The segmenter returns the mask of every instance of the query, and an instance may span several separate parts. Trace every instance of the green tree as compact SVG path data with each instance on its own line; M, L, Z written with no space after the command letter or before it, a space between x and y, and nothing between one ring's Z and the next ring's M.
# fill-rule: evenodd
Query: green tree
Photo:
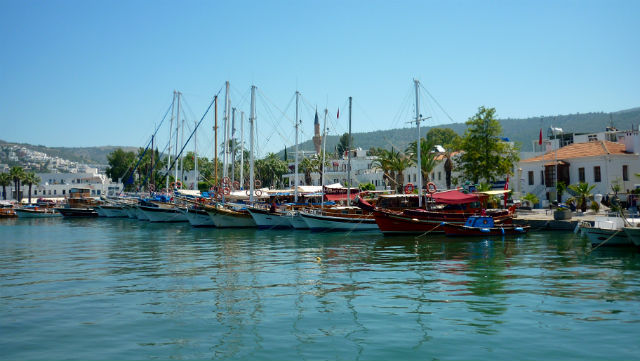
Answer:
M377 157L372 163L372 167L378 169L382 170L383 174L383 181L386 186L390 186L392 183L395 184L395 172L392 168L393 160L394 156L394 152L393 147L390 151L385 149L378 148L378 152Z
M401 193L404 182L404 170L411 166L411 162L409 158L404 154L399 152L394 152L396 153L392 153L391 168L395 175L395 186L396 192Z
M426 186L426 183L430 181L430 175L434 169L438 162L436 158L438 154L432 150L436 144L433 140L430 141L424 138L420 139L421 147L420 145L421 159L421 167L422 184ZM417 163L417 141L410 142L406 152L409 156L411 162Z
M468 179L476 183L483 181L491 183L507 174L513 174L512 170L515 163L519 161L518 149L499 139L502 132L500 123L495 118L495 108L480 107L477 113L466 122L467 129L459 142L459 147L462 152L457 159L456 166L463 179Z
M37 176L34 172L28 172L30 173L26 173L24 178L23 179L23 183L27 184L28 186L28 202L30 205L31 201L32 187L33 185L37 185L41 182L41 178Z
M375 190L375 185L369 182L367 183L360 183L359 185L359 189L363 191Z
M445 148L449 148L460 140L460 136L453 130L449 128L432 128L427 132L426 137L427 141L432 143L435 145L440 145Z
M105 172L112 180L116 181L120 180L126 184L128 176L129 176L134 165L135 155L133 152L127 152L121 149L122 148L118 148L107 155L107 160L109 165Z
M314 165L311 159L309 158L304 158L299 164L299 170L303 172L304 176L305 185L310 185L312 182L311 174L314 172Z
M522 197L522 200L527 201L531 206L532 207L539 202L539 201L538 197L534 194L530 193L527 193L526 195Z
M265 158L261 159L255 161L255 166L257 177L255 178L261 180L263 187L277 186L283 174L287 173L289 171L287 163L282 160L274 153L268 153Z
M10 173L0 173L0 184L2 187L2 194L3 200L6 200L6 187L10 185L11 185L12 179Z
M23 168L18 166L15 166L11 168L9 173L14 183L15 199L20 202L21 198L20 184L23 179L24 179L25 175Z
M451 188L452 178L452 172L454 168L453 154L451 149L449 148L445 148L445 153L443 154L444 158L444 164L445 176L447 190Z
M350 137L348 133L344 133L339 139L339 141L337 147L337 151L339 155L343 155L345 151L349 148L350 144L352 149L354 144L353 140L353 136Z
M585 212L587 208L587 201L593 197L592 192L596 185L591 185L591 186L587 183L579 182L581 183L569 185L568 187L575 195L571 198L566 201L576 201L576 207L580 208L582 212Z

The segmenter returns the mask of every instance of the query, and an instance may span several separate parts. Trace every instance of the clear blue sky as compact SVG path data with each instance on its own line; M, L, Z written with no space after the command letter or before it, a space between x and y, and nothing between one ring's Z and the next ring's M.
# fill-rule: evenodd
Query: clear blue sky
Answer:
M248 96L251 83L259 87L258 107L260 149L274 151L293 144L293 94L297 88L303 96L301 141L313 135L313 107L328 108L332 117L331 130L335 135L346 131L347 97L354 96L353 132L405 127L413 111L412 79L417 77L455 122L465 122L480 106L495 107L500 118L621 110L640 106L640 1L226 1L0 1L0 140L57 146L129 145L142 147L169 104L174 88L184 93L190 121L200 118L211 98L229 79L234 105L248 113ZM433 116L427 125L452 122L427 96L423 96L423 114ZM199 147L212 147L211 118L204 134L200 134ZM340 106L341 117L336 124L335 113Z

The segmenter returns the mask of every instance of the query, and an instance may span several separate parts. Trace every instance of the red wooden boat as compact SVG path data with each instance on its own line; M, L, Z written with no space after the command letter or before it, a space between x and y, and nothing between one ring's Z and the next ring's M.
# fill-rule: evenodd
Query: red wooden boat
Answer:
M419 209L417 195L401 195L381 196L375 207L363 200L358 199L358 205L362 208L372 212L380 230L386 235L403 234L421 234L427 232L444 232L441 228L443 222L463 225L470 216L479 215L483 212L482 201L485 196L481 194L468 194L455 190L431 194L427 196L428 203L428 209ZM514 207L507 210L486 210L485 215L493 217L495 224L512 224Z
M527 233L530 227L510 224L494 224L494 217L484 216L470 216L467 220L464 225L445 222L442 221L441 228L447 236L493 236L516 235Z

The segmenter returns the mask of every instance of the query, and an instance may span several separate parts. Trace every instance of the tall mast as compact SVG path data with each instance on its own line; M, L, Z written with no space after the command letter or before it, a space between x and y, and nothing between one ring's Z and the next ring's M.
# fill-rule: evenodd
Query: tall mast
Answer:
M255 85L252 85L251 90L251 96L250 115L249 119L250 125L250 181L249 179L250 187L250 202L253 203L254 199L254 182L255 184L254 175L254 133L255 111Z
M414 79L415 91L415 98L416 96L415 104L417 131L418 137L416 146L417 150L417 165L418 175L417 179L418 185L417 184L418 192L418 198L419 202L418 206L422 208L422 180L421 157L421 144L420 125L421 117L419 109L419 81L416 79Z
M294 202L298 202L298 190L297 188L299 184L298 165L299 164L298 159L298 140L299 118L299 96L300 94L297 90L295 94L296 95L295 130L295 166L294 172L295 176L294 177L295 181L294 190Z
M217 142L218 120L218 115L217 111L218 103L218 96L216 95L214 99L214 185L218 185L218 157Z
M236 145L235 144L235 119L236 109L235 106L232 110L231 134L231 144L230 148L231 162L231 184L233 184L235 180L235 151L234 149Z
M194 161L195 181L195 189L198 189L199 175L198 170L198 166L197 145L197 121L194 120Z
M245 112L241 111L241 126L240 124L241 130L240 152L240 180L241 188L243 187L244 183L244 113Z
M184 128L185 120L183 117L181 124L180 139L180 143L181 147L184 147L185 146L184 141ZM183 167L184 155L181 155L180 158L180 170L181 180L185 179L184 178L184 169Z
M174 89L173 96L173 97L171 109L171 115L169 131L169 143L167 156L168 158L166 168L167 175L165 188L168 193L169 189L169 175L171 160L171 148L172 134L173 126L174 112L176 96L176 92Z
M323 136L322 141L323 139L322 160L322 165L321 184L322 194L321 207L323 210L324 206L324 180L325 172L326 142L326 122L327 118L328 110L329 109L325 108L325 113L323 123Z
M149 183L153 184L155 188L154 177L154 152L154 141L155 135L156 134L152 135L151 146L151 168L150 181ZM147 187L150 191L149 186L147 186Z
M176 123L176 131L175 129L176 139L175 158L177 161L179 149L178 143L179 139L178 136L179 132L180 116L180 92L177 92L177 102ZM174 180L177 182L179 180L178 175L178 168L176 164L175 171L175 176Z
M224 134L223 136L224 140L223 145L224 143L223 162L223 178L226 177L228 173L227 168L228 160L227 156L228 144L228 131L229 113L230 109L229 86L229 80L224 84L226 84L225 100L224 121Z
M348 161L347 170L348 174L347 201L347 206L350 206L350 199L351 177L351 131L352 109L352 97L349 97L349 125L348 129L349 131L347 144L348 156Z

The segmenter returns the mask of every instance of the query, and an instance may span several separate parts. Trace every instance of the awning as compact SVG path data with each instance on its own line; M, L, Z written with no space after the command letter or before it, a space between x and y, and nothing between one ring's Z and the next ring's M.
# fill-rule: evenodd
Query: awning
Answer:
M562 160L557 160L559 161L551 161L544 164L544 166L555 166L557 162L557 165L563 165L561 166L568 165L569 165L569 163Z
M466 194L456 190L450 190L452 191L441 192L427 195L427 197L433 198L437 203L452 204L465 204L473 202L479 201L479 196L476 194Z
M510 188L509 190L498 190L486 191L476 192L478 193L488 195L502 195L505 193L509 193L511 192Z
M331 201L335 201L346 200L347 198L347 194L345 193L341 194L325 194L326 200ZM360 193L353 193L353 191L350 195L350 199L352 200Z

